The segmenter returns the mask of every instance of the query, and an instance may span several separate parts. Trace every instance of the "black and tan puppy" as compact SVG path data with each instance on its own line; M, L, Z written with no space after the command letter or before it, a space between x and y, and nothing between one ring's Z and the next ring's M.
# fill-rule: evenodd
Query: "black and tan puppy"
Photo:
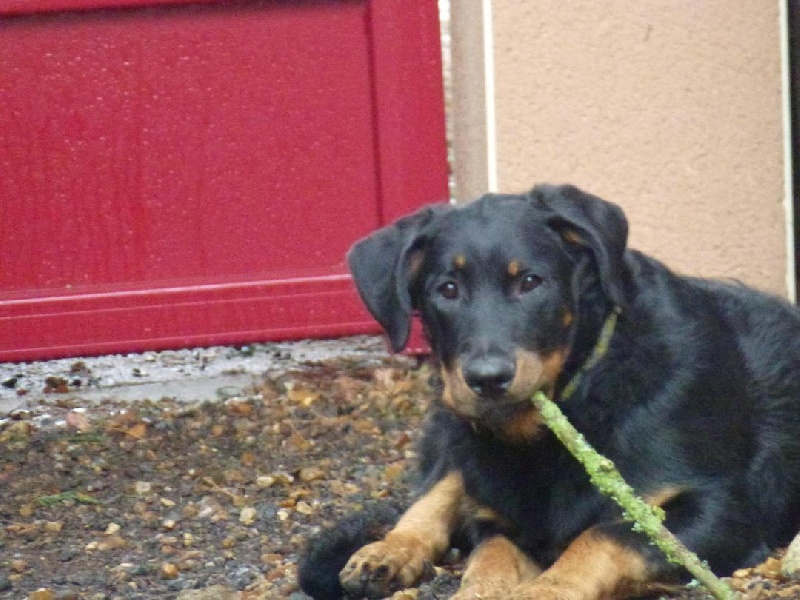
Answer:
M414 584L449 547L454 533L468 534L472 549L457 599L592 599L630 595L653 583L678 581L686 575L621 519L619 510L593 488L583 470L543 426L529 399L540 388L557 400L570 420L643 496L667 511L667 527L722 575L765 558L771 548L787 543L800 527L800 313L782 301L741 285L678 276L650 257L626 248L628 223L619 207L569 186L538 186L524 195L489 195L462 207L432 205L358 242L348 255L355 282L367 307L386 331L395 350L405 347L413 312L419 313L441 372L442 385L420 440L421 495L385 536L356 550L353 546L375 538L351 536L351 546L336 528L312 542L300 570L301 585L318 598L381 596Z

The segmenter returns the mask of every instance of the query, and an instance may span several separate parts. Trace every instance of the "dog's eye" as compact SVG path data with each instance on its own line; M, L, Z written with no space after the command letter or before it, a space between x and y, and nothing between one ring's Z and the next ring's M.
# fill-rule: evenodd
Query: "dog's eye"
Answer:
M520 278L517 285L517 289L518 293L523 294L530 292L537 288L542 282L542 278L532 274L528 274Z
M437 290L440 295L444 298L448 300L454 300L458 298L459 294L459 289L457 283L453 281L448 281L438 286Z

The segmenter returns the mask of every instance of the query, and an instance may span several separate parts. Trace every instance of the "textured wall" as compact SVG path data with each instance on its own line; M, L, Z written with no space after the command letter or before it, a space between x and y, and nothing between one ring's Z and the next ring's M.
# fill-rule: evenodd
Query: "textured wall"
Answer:
M610 2L492 0L498 176L501 191L521 190L538 181L572 182L622 205L631 220L631 245L654 254L681 272L736 278L785 295L787 266L783 179L779 18L778 2L714 0L676 2L669 0L630 0ZM456 157L474 161L468 148ZM469 68L454 57L454 69Z

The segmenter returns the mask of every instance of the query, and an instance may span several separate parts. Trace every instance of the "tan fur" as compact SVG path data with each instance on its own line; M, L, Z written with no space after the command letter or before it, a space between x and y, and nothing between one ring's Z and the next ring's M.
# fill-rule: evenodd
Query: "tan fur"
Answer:
M510 277L515 277L519 274L521 269L519 261L513 260L508 263L507 272Z
M509 395L521 399L530 399L535 391L553 387L563 368L567 353L565 349L559 349L544 357L536 353L528 351L521 351L517 352L516 369L516 375L509 389Z
M582 600L597 600L614 596L640 587L649 578L645 559L638 553L591 529L576 538L554 564L539 577L516 588L509 597L518 598L536 598Z
M661 507L674 499L686 491L685 488L678 486L669 486L662 489L648 493L644 497L645 501L652 506Z
M467 518L493 522L502 526L507 527L511 525L507 520L492 509L483 505L478 504L475 500L468 496L464 496L462 504L462 512Z
M540 568L509 540L502 536L495 536L484 541L471 553L458 593L450 600L469 600L487 598L508 598L512 589L521 583L534 577L541 572Z
M424 260L424 254L421 250L417 250L412 252L408 258L409 278L411 280L415 279L418 275L422 267Z
M580 245L586 245L585 241L575 230L569 229L564 229L561 234L562 238L569 243Z
M344 588L357 594L362 591L362 574L371 573L377 581L377 589L390 580L399 581L405 588L414 585L431 566L449 547L451 535L458 521L464 496L463 479L459 473L451 473L438 482L431 490L416 501L402 516L395 527L381 540L363 547L352 556L340 574L340 580Z
M454 258L453 263L454 267L458 269L464 269L467 263L466 255L459 254Z

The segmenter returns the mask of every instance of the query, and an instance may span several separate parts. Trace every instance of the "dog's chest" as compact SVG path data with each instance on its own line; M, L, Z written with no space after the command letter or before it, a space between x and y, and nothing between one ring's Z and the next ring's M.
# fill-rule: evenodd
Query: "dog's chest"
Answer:
M555 440L545 442L522 448L505 446L477 438L470 459L465 461L462 470L467 494L481 506L489 508L500 517L507 535L539 560L548 562L575 537L594 522L602 512L608 510L608 503L592 486L583 470Z

